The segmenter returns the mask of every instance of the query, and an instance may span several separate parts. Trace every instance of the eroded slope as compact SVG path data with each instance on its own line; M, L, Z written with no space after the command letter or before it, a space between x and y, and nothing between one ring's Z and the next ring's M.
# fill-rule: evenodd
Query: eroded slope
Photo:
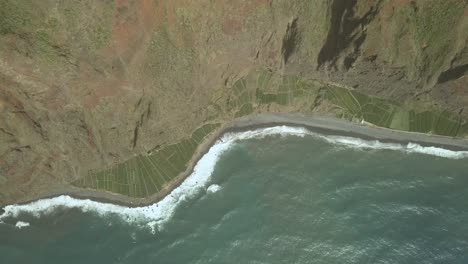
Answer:
M258 112L318 112L397 129L462 137L466 135L468 94L466 73L468 69L468 10L466 0L395 1L385 0L363 1L288 1L284 0L210 1L169 0L63 1L1 0L0 9L0 204L26 200L74 185L120 193L134 197L144 197L165 187L178 172L186 168L188 158L200 140L193 138L199 128L223 123L236 117ZM170 152L170 158L160 159Z

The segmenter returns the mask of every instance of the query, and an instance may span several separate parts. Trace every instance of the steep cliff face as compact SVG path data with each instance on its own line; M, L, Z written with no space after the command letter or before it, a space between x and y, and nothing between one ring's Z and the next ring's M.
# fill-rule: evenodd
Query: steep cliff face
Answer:
M456 125L445 130L433 121L420 131L463 136L468 112L464 109L468 102L468 4L462 0L395 1L385 0L296 0L228 0L214 1L164 0L66 1L0 0L0 203L19 201L40 195L69 185L114 191L114 189L87 183L99 171L130 160L136 156L192 137L192 148L199 139L192 133L205 124L221 124L238 116L265 111L292 111L332 113L345 117L357 117L352 109L344 114L332 106L340 103L330 97L323 87L344 87L356 93L388 100L391 111L388 127L411 130L411 114L443 112ZM359 118L366 118L366 112L360 108ZM132 196L150 195L148 190L144 193Z

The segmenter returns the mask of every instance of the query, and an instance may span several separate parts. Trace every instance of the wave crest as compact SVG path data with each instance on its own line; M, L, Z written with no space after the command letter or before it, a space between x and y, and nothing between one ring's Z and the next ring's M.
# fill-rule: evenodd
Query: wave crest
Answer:
M201 190L215 191L219 190L218 186L207 187L216 164L221 154L230 148L236 141L254 138L262 138L270 135L293 136L303 137L307 135L324 140L330 143L358 149L382 149L403 151L407 153L416 153L427 154L441 157L457 159L468 157L468 151L456 151L435 147L426 147L413 143L404 144L392 143L383 143L377 140L366 140L352 137L323 135L312 132L303 127L277 126L242 132L224 134L208 151L198 162L194 168L193 173L178 187L158 203L142 207L130 208L118 205L98 202L87 199L77 199L64 195L52 198L38 200L27 204L17 205L9 205L4 208L4 212L0 217L0 221L10 218L17 218L20 213L28 213L39 218L42 214L48 214L60 207L69 208L77 208L84 212L94 212L100 215L113 214L119 215L123 220L143 224L151 228L153 233L162 228L163 224L169 220L180 202L191 198Z

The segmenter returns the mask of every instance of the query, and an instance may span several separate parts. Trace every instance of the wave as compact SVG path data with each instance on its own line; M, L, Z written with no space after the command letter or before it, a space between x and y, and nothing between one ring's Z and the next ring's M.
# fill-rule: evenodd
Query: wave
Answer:
M395 150L402 151L408 153L416 153L429 155L453 159L459 159L468 158L468 151L457 151L436 147L431 146L427 147L414 143L410 142L406 144L392 143L384 143L377 140L365 140L357 138L340 136L325 136L321 135L319 136L328 142L334 144L343 145L343 146L360 149L390 150Z
M19 221L15 224L15 225L16 228L21 229L27 227L31 226L30 225L30 223L29 222Z
M0 216L0 220L11 218L16 218L22 213L27 213L37 217L48 214L61 207L68 208L77 208L84 212L93 212L103 216L104 215L114 214L120 216L123 220L140 224L144 224L151 228L153 233L160 229L165 222L170 219L179 203L192 197L201 191L209 181L215 165L220 155L232 145L235 138L223 137L215 143L203 157L198 162L195 166L192 174L168 195L157 203L147 206L131 208L118 205L93 201L89 199L78 199L65 195L47 199L38 200L27 204L17 205L9 205L4 208L4 213Z
M266 128L249 131L238 133L237 137L241 140L244 139L265 137L265 136L278 134L284 136L289 136L287 135L304 137L306 135L321 139L332 144L339 145L346 147L358 149L392 150L402 151L408 153L416 153L429 155L453 159L459 159L468 158L468 151L456 151L438 147L430 146L426 147L415 143L410 142L406 144L381 142L378 140L368 140L352 137L343 136L325 135L313 132L303 127L279 126Z
M0 217L0 221L10 218L18 218L21 213L27 213L37 217L48 214L61 207L66 208L77 208L84 212L92 212L102 215L114 214L120 216L123 220L143 224L151 228L153 233L160 229L171 217L174 213L177 205L203 191L208 192L218 191L220 187L216 185L208 186L215 166L221 154L230 148L236 141L254 138L261 138L272 135L303 137L307 135L318 138L330 143L358 149L382 149L403 151L409 153L418 153L456 159L468 157L468 151L454 151L436 147L426 147L413 143L404 144L392 143L384 143L377 140L366 140L350 137L324 135L312 132L303 127L277 126L241 132L225 133L198 162L195 166L192 174L179 186L163 199L157 203L147 206L132 208L106 203L97 202L87 199L77 199L64 195L52 198L38 200L27 204L17 205L9 205L4 208L4 212Z
M210 185L207 189L207 192L210 193L214 193L219 191L219 189L220 191L222 187L216 184L214 184Z

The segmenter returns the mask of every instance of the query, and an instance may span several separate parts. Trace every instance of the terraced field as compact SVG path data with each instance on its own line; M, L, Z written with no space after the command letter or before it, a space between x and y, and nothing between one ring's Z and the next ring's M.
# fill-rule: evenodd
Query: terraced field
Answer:
M117 193L137 198L147 197L160 191L178 175L185 170L198 145L220 124L208 124L194 131L191 137L174 144L165 146L148 155L139 155L127 161L99 171L90 171L86 177L73 183L77 187L96 189ZM225 112L232 114L232 117L239 117L251 114L259 107L274 104L281 106L294 106L298 100L313 103L320 88L311 82L296 77L284 76L262 69L254 71L234 83L230 90L230 94L224 106L215 104L214 106L220 113Z
M234 117L244 116L254 112L256 108L275 104L281 106L287 106L295 108L299 112L298 102L301 101L310 105L314 102L319 90L319 86L314 82L293 76L283 76L278 74L274 74L267 70L258 70L237 81L232 88L233 94L227 105L228 110L238 109Z
M88 175L82 179L73 183L78 187L89 188L108 191L125 195L137 198L147 197L160 191L177 176L185 170L189 161L195 152L197 146L220 124L207 124L194 131L191 137L183 140L175 144L165 146L147 155L139 155L125 162L113 166L101 171L90 171Z
M367 96L353 90L303 79L298 77L277 74L265 69L251 71L247 76L238 80L231 86L225 104L212 104L217 112L212 119L226 119L226 115L230 117L238 117L245 116L258 111L271 111L269 106L275 106L275 111L307 112L313 110L316 99L320 93L323 99L333 106L332 111L337 113L338 117L355 121L363 120L377 126L400 130L435 134L449 136L468 136L468 123L452 113L433 111L419 111L408 109L396 102ZM125 162L100 171L90 171L86 177L73 183L78 187L89 188L117 193L138 198L147 197L160 191L178 175L185 170L198 145L221 124L208 124L199 128L192 133L191 137L174 144L164 146L148 155L139 155Z
M349 120L363 120L377 126L407 131L426 133L455 137L457 136L462 137L468 134L468 123L452 113L435 111L419 111L408 109L395 102L366 96L357 92L343 88L337 87L326 87L326 98L335 105L339 112L339 116Z

